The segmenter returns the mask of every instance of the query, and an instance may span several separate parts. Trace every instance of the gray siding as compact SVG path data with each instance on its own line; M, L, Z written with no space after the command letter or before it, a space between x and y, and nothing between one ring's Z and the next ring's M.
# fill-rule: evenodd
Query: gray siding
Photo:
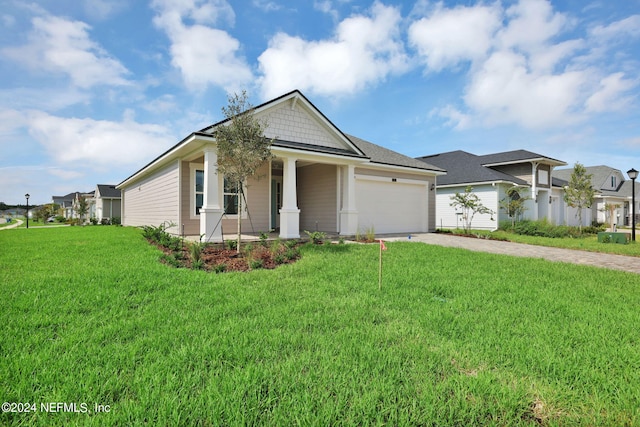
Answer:
M159 225L165 222L179 224L179 162L176 161L148 177L122 189L124 201L123 224L127 226ZM178 232L177 227L168 231Z
M297 168L297 189L298 207L300 210L300 231L315 231L317 221L317 229L321 231L334 233L338 231L337 214L338 210L337 203L337 167L333 165L323 164L316 164L308 166Z
M191 219L191 190L190 163L198 163L203 164L205 158L201 157L191 162L183 161L182 164L180 182L181 192L180 196L181 222L184 226L184 235L193 235L198 236L200 233L200 223L199 219Z
M514 176L523 180L532 185L532 167L531 163L522 163L520 164L507 165L495 166L491 166L491 170L492 169Z

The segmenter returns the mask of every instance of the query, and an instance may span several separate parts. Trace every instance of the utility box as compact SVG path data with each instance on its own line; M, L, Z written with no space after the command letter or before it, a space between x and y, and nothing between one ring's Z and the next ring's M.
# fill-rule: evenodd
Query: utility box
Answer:
M622 232L598 232L598 242L605 243L612 243L625 244L629 243L630 239L630 234Z

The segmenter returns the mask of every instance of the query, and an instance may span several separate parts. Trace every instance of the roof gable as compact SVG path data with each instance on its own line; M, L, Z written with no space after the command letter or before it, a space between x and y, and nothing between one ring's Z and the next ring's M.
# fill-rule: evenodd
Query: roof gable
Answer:
M615 192L620 190L625 181L624 176L620 170L608 166L601 165L597 166L593 166L585 167L586 173L592 175L591 180L591 184L594 189L599 190L611 191ZM566 169L553 170L553 175L564 180L569 181L573 172L574 168L568 168ZM611 176L616 176L615 187L612 186Z
M116 189L115 185L106 185L98 184L97 187L96 195L99 195L100 197L107 198L121 198L121 191L117 189Z
M355 158L362 163L370 162L393 167L404 167L441 173L445 171L437 166L427 164L388 149L354 137L349 137L340 130L299 91L295 90L284 95L253 108L256 117L267 121L266 137L274 139L272 145L275 148L299 150L307 153ZM124 188L144 176L168 163L189 155L208 144L215 144L214 130L218 126L223 126L232 119L225 119L191 134L118 184L115 188Z
M301 144L307 147L319 146L321 152L328 148L361 156L365 156L346 136L343 132L339 129L297 89L282 96L253 108L255 118L264 120L267 125L265 132L266 137L274 140L276 147L280 141L286 145L295 144ZM231 119L226 119L199 131L202 133L213 134L215 128L226 123Z
M525 181L516 177L485 166L484 167L482 157L460 150L455 151L433 155L420 157L419 160L430 163L447 170L447 175L438 178L438 185L472 184L473 183L505 181L520 185L530 185Z

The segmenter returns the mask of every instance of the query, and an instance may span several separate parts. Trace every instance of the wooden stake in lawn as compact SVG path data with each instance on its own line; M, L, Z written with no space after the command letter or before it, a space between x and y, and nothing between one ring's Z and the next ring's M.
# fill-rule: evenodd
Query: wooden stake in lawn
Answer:
M387 249L385 245L384 244L383 240L379 240L380 244L379 259L379 290L381 290L382 278L382 251Z

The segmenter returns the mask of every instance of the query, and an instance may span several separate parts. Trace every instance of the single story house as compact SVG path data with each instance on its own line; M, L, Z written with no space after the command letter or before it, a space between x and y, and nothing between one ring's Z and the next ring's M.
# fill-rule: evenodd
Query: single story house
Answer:
M589 225L594 221L599 223L610 224L609 210L604 208L607 205L613 205L617 206L613 211L613 223L617 226L623 226L631 225L631 216L633 211L638 212L638 205L636 209L631 209L632 199L632 184L630 180L625 180L625 175L619 170L608 166L601 165L585 167L586 173L591 175L591 180L592 188L597 192L591 208L586 210L583 214L583 225ZM560 169L552 171L554 178L558 178L568 182L573 172L573 168ZM574 214L574 218L569 217L569 223L577 225L578 220ZM636 206L639 201L638 194L636 194ZM640 186L637 187L636 193L640 190Z
M510 220L506 211L500 207L500 202L507 197L507 190L514 186L523 187L522 196L531 198L526 204L526 210L522 218L535 219L546 218L555 223L562 224L564 220L564 205L561 182L552 180L552 172L555 166L565 166L565 162L524 150L518 150L485 155L478 155L459 150L420 157L418 159L446 170L447 174L438 178L436 200L436 220L438 228L463 228L461 213L451 206L451 197L457 193L463 193L467 187L471 186L483 205L491 210L494 214L477 214L473 220L471 228L496 230L501 222Z
M234 234L238 215L250 218L244 222L253 232L279 230L280 238L298 238L304 230L352 235L372 227L376 233L428 232L435 229L435 177L445 174L444 169L403 155L342 132L297 89L254 108L254 117L267 123L265 137L273 140L271 148L274 158L262 167L257 177L250 179L245 190L247 211L238 212L237 201L240 193L218 173L214 128L225 125L227 119L191 134L116 186L122 193L122 225L131 226L168 224L171 233L200 236L203 241L222 241L225 234Z
M114 218L121 218L121 191L114 185L110 185L98 184L94 193L95 217L99 223L105 220L111 221Z

